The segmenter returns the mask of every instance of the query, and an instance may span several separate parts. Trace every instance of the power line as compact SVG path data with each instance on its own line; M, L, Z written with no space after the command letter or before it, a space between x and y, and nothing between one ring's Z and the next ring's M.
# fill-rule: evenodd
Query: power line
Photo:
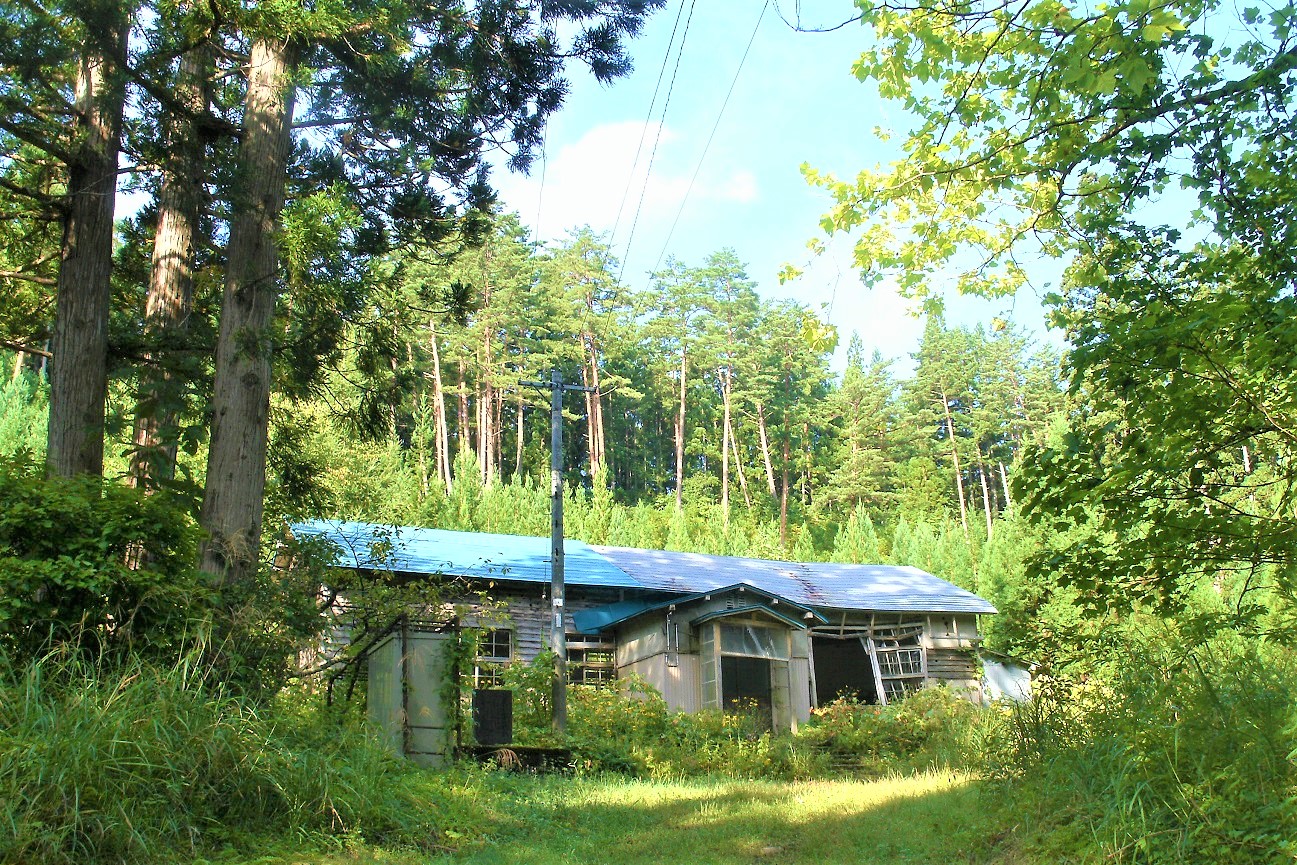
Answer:
M693 187L696 181L734 90L758 31L764 19L765 14L770 4L770 0L765 1L738 65L717 116L671 226L661 251L653 268L655 272L664 257Z
M537 200L535 220L533 224L537 243L539 243L540 223L543 207L543 197L545 186L547 163L547 152L548 122L546 122L542 129L541 166L539 187Z
M635 154L627 179L626 185L617 211L608 243L610 250L613 246L623 211L634 179L634 175L652 119L654 109L675 41L678 26L685 7L684 0L681 0L662 62Z
M620 281L630 254L635 232L642 209L650 180L657 149L661 136L683 53L695 6L695 0L690 0L689 12L676 56L676 60L663 105L660 123L655 133L654 142L646 170L646 174L624 253L621 260L616 282Z

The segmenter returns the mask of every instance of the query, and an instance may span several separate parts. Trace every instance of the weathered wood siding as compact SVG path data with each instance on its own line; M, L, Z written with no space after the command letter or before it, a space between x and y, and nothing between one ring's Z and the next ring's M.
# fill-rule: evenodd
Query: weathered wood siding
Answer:
M537 591L499 590L492 592L492 596L499 606L500 614L482 613L475 599L465 601L466 610L463 616L465 626L508 627L513 629L515 658L524 662L532 660L549 646L551 606L546 585L544 595ZM621 599L621 592L613 589L583 589L577 590L569 589L565 601L565 618L567 633L575 631L571 619L572 613L608 605Z
M968 614L933 614L925 617L925 646L931 649L961 649L974 650L979 643L980 637L976 616Z
M980 689L980 678L975 654L970 649L929 649L927 653L927 666L929 679L934 682L947 684L952 687L974 689Z

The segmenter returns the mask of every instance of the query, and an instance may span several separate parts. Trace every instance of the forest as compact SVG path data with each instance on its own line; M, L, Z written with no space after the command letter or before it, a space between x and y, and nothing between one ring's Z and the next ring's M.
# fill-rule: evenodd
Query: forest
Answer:
M842 10L864 29L854 76L905 110L904 157L845 178L803 166L827 202L821 230L849 240L864 285L892 279L924 318L910 370L868 350L871 333L839 333L818 310L753 281L723 235L702 261L668 260L641 290L627 288L607 239L587 226L546 244L495 199L493 171L530 166L579 66L607 85L628 72L635 39L660 0L543 3L134 3L16 0L0 13L0 862L249 861L268 846L291 861L338 851L413 862L470 854L524 824L558 825L526 802L551 793L468 767L425 773L385 755L354 705L337 705L303 661L328 626L320 611L345 594L356 617L384 618L438 599L391 581L356 582L329 569L330 552L289 538L288 522L322 517L543 536L549 527L549 397L524 384L558 372L567 383L563 461L569 535L594 543L765 558L916 565L989 599L1000 612L982 623L986 650L1033 666L1033 701L981 710L936 688L886 708L834 703L790 740L744 726L741 717L674 717L647 693L634 705L592 691L573 698L573 785L598 800L607 776L766 782L914 773L928 803L944 802L932 779L958 778L970 817L942 856L989 862L1293 862L1297 832L1297 578L1297 263L1294 259L1294 6L1242 9L1215 2L856 4ZM947 323L942 303L955 292L1002 298L1024 286L1031 256L1061 261L1065 277L1045 302L1067 345L1056 352L999 317L977 326ZM536 693L535 670L517 669L519 693ZM118 192L147 203L125 213Z

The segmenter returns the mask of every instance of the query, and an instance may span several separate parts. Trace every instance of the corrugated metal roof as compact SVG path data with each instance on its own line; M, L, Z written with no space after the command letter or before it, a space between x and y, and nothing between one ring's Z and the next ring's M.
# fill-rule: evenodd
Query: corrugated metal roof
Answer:
M895 612L996 613L995 608L985 600L920 569L902 566L791 562L588 545L577 540L565 540L565 580L569 585L632 589L689 594L706 592L744 583L807 607ZM419 574L445 574L477 578L543 582L550 581L550 541L545 538L344 522L312 521L291 526L297 536L325 536L339 546L339 567L380 568Z
M299 536L324 536L338 546L340 551L336 564L341 567L372 568L419 574L442 574L484 579L550 582L550 539L511 535L453 531L412 527L398 527L352 522L311 521L292 525L292 531ZM564 545L564 575L566 584L579 586L640 589L646 587L580 540L566 539Z
M666 591L701 592L743 582L809 607L866 610L885 612L935 612L996 613L996 609L988 601L920 569L904 566L819 563L798 563L675 552L597 546L593 548L644 585Z

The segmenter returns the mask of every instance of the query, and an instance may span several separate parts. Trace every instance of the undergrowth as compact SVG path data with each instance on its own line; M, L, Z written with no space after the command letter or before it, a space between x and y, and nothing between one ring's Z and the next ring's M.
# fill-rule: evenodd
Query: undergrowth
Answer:
M1005 782L1006 792L1049 831L1041 833L1042 847L1093 862L1224 865L1276 865L1297 862L1297 662L1291 650L1232 636L1219 636L1197 647L1185 647L1173 634L1130 639L1119 658L1095 665L1085 676L1042 681L1033 702L1000 710L998 731L988 739L988 773Z
M514 665L506 677L514 692L515 741L521 744L563 745L572 749L577 772L609 771L645 778L679 778L711 775L728 778L802 780L843 776L878 777L934 768L969 768L978 764L977 750L982 731L982 712L954 691L943 687L925 689L891 705L879 707L841 698L812 711L810 719L791 733L773 733L763 727L756 712L673 712L659 693L634 677L619 679L614 687L573 687L568 695L568 735L561 743L552 733L548 703L549 659L542 657L532 664Z
M181 663L162 668L137 661L109 670L64 657L50 656L0 672L0 863L150 862L183 858L230 847L256 849L267 839L297 838L305 846L334 846L356 841L432 849L473 821L471 798L449 796L424 773L385 751L361 724L350 722L291 692L259 705L208 686L196 667Z

